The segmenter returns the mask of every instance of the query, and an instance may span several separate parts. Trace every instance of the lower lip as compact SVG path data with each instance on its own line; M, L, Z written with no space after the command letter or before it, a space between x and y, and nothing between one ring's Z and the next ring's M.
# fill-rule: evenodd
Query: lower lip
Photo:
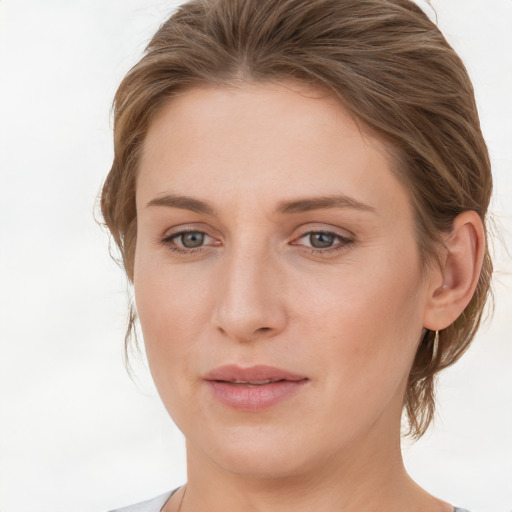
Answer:
M215 396L221 403L234 409L250 411L259 410L272 406L292 396L300 390L307 381L306 379L295 381L279 381L261 385L252 386L240 384L236 384L220 381L206 381Z

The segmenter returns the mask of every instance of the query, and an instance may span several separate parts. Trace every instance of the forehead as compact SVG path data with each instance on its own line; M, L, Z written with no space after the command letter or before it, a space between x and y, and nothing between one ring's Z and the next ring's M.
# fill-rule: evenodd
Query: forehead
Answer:
M349 113L335 95L326 89L308 86L299 82L251 82L223 87L207 86L196 87L178 92L159 109L149 128L144 147L145 154L155 149L155 142L158 146L160 136L168 137L170 129L179 127L172 135L176 141L208 133L209 137L201 141L203 145L213 142L220 146L228 139L220 140L227 134L232 145L237 140L249 136L255 144L273 136L285 126L286 132L281 131L279 141L284 143L286 137L293 137L297 140L311 140L313 135L327 137L333 135L333 127L338 137L357 139L387 154L387 145L368 127ZM236 124L236 131L230 131Z
M392 162L387 146L352 117L336 98L324 91L293 83L265 84L246 84L236 87L205 87L190 89L171 99L160 111L151 124L146 138L140 163L137 192L138 199L165 193L190 193L191 186L198 195L226 197L250 191L252 196L278 200L277 196L340 193L391 201L400 187L391 170Z

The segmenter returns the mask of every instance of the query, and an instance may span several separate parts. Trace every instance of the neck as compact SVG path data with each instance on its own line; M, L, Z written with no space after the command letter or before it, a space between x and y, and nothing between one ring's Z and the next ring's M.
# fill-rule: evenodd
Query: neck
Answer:
M222 469L203 453L188 443L187 447L188 461L188 481L186 495L181 512L193 512L197 511L220 512L239 510L254 512L335 512L359 512L363 510L367 512L408 512L412 509L418 512L453 512L452 507L431 497L411 480L405 470L401 454L399 437L387 443L374 439L371 434L355 442L342 453L335 453L327 460L323 459L321 465L312 463L310 467L289 475L267 476L241 475Z

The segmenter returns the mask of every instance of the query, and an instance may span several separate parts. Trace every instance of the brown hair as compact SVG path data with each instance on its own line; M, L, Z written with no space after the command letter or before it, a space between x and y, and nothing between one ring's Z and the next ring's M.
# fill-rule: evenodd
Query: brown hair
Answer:
M120 250L127 275L132 281L136 233L135 187L138 159L150 122L163 104L179 91L199 85L223 86L242 81L260 82L294 80L330 90L356 119L379 134L389 144L396 161L395 172L409 190L417 221L417 240L423 264L433 264L443 233L450 232L455 216L466 210L475 210L485 224L492 187L489 157L482 135L471 82L462 62L435 25L418 6L408 0L192 0L182 6L161 26L149 44L143 57L127 74L116 93L114 104L114 162L102 190L101 207L105 222ZM492 263L487 249L476 293L463 313L453 324L438 333L426 332L419 346L410 375L404 403L409 423L409 434L417 438L425 432L434 415L434 374L456 362L469 346L478 328L490 287Z

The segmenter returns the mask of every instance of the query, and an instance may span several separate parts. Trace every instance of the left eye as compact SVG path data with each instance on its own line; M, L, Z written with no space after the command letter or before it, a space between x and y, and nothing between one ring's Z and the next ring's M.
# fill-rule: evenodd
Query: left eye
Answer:
M342 236L331 232L314 231L303 234L299 239L304 241L303 244L307 247L318 250L327 249L325 250L331 249L340 248L351 243L351 240Z

